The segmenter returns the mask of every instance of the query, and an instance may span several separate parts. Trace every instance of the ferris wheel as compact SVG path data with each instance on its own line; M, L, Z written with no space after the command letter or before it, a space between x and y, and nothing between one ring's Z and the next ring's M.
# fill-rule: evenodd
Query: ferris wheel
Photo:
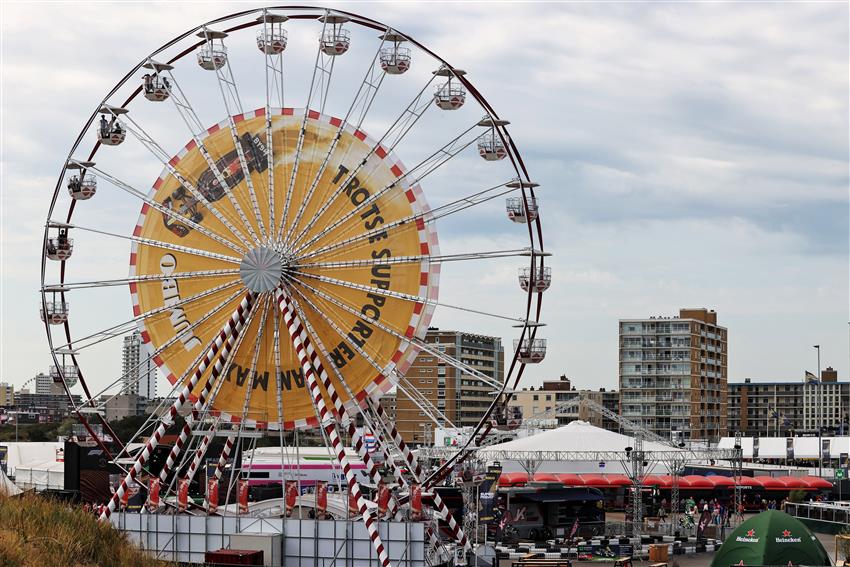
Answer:
M527 365L543 360L546 340L538 337L543 294L551 284L535 187L503 120L464 73L408 35L369 18L338 10L294 7L242 11L193 28L144 58L109 92L85 124L64 165L52 199L44 236L41 313L55 364L51 372L69 391L78 383L85 401L76 411L87 428L96 420L115 438L98 408L137 368L97 392L83 374L99 361L88 355L137 328L153 360L173 387L169 404L136 435L146 443L134 456L103 517L108 518L131 483L146 472L146 463L181 409L192 408L159 476L167 493L177 491L175 479L195 476L215 435L227 437L215 474L220 478L235 451L254 449L259 435L279 439L281 455L292 446L291 431L316 430L334 456L384 566L389 563L361 482L381 481L376 452L393 474L391 514L405 507L414 485L426 490L448 476L491 432L505 424L507 400ZM423 352L494 390L493 400L464 449L434 470L421 466L381 404L381 397L395 387L411 398L440 426L452 423L404 374ZM503 376L494 377L424 341L436 311L452 313L472 329L485 329L493 318L515 329L514 349ZM518 274L496 304L475 304L474 275L505 268ZM433 514L448 521L458 546L469 546L465 535L436 495ZM473 250L468 228L476 226L496 234L489 249ZM437 299L442 287L466 288L458 303ZM128 286L131 299L123 312L116 291L125 299ZM112 458L128 455L120 439ZM354 458L364 465L360 477L351 466ZM346 452L342 439L349 438L354 454ZM451 227L438 239L437 225Z

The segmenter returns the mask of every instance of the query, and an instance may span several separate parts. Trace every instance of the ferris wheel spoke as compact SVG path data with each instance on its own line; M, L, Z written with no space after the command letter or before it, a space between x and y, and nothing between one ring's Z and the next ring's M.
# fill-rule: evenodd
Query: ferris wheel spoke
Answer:
M174 280L189 279L211 277L234 276L239 274L239 269L228 269L224 270L206 270L190 272L178 272L167 275L163 274L156 274L133 276L125 278L94 281L72 282L63 282L60 284L46 284L43 288L44 291L50 291L50 288L61 287L69 289L79 289L109 287L125 285L133 283L141 283L153 281Z
M326 97L325 91L330 85L330 76L333 69L334 57L324 54L321 42L319 42L304 113L296 144L294 160L289 179L284 206L277 234L277 241L281 240L287 225L292 196L298 176L301 156L306 135L307 121L310 114L310 108L317 99L322 111ZM328 22L326 17L322 22L322 38L326 31Z
M294 254L299 254L312 244L331 233L337 228L361 213L364 208L372 205L379 199L391 191L396 190L396 196L404 194L399 184L402 180L406 180L408 186L413 187L476 141L481 135L475 136L468 140L465 136L477 127L477 123L467 129L408 171L398 176L387 186L374 193L352 208L341 217L328 225L307 241L296 248ZM342 192L348 183L343 181L334 194ZM318 221L318 214L314 217L314 221Z
M54 345L54 350L69 349L79 351L104 341L118 337L134 329L137 323L151 317L169 312L178 307L182 307L194 302L199 301L225 290L241 284L241 278L231 281L163 306L154 308L138 314L132 318L111 327L61 345ZM88 341L95 339L93 343L80 345L84 341Z
M147 365L165 352L169 348L181 340L182 334L176 334L174 336L151 352L143 357L138 364L131 368L99 392L92 396L92 398L100 398L104 395L112 388L120 384L124 384L126 379L136 373L142 368ZM220 312L238 297L244 294L243 290L238 290L189 325L184 332L193 331ZM100 409L104 409L109 401L109 399L100 401L96 407ZM139 381L141 377L130 383L134 384Z
M371 294L399 299L417 304L424 305L438 306L509 321L516 323L526 323L526 319L517 317L512 317L480 310L445 303L426 297L389 290L382 289L326 276L298 271L297 275L315 280L332 285L365 292Z
M297 212L283 240L285 246L293 232L298 227L304 212L311 201L320 179L336 149L340 139L350 118L357 113L357 120L354 124L356 129L360 129L386 75L376 63L379 57L385 41L382 40L374 56L367 67L367 71L348 110L339 125L337 131L326 152L324 159L318 168L308 189L306 195L302 200ZM350 149L346 151L346 156Z
M267 188L268 192L269 220L268 226L269 238L273 236L276 225L275 184L275 155L272 128L272 95L277 96L277 108L284 108L284 73L283 48L278 52L262 50L264 55L265 101L265 126L267 161L268 165ZM257 18L263 27L264 43L277 39L286 42L286 35L281 23L286 20L286 16L272 15L264 8L261 16ZM286 146L286 132L284 128L284 149Z
M319 220L367 162L369 158L381 148L390 154L393 150L412 129L432 103L432 99L424 94L435 78L433 76L402 112L385 133L352 170L348 172L340 184L318 209L313 218L289 244L291 248L296 246L307 233L310 227Z
M388 326L379 320L366 315L359 309L351 305L334 294L329 294L300 280L290 279L297 285L307 289L315 295L339 307L362 320L402 341L409 342L424 351L443 360L458 369L471 374L480 380L495 388L501 388L502 384L474 368L438 350L433 348L423 341L409 337L405 334Z
M314 329L311 323L298 303L294 298L290 298L293 306L305 327L303 331L303 338L307 353L318 373L326 390L341 424L346 427L353 446L369 471L369 475L376 485L382 481L382 477L375 462L364 445L363 438L361 432L355 425L355 420L351 418L342 400L337 393L330 377L312 345L314 342L325 360L332 360L319 335ZM355 401L356 397L342 374L335 366L331 365L332 371L350 399ZM391 516L395 515L397 504L395 499L391 499L388 512ZM358 404L358 409L366 422L367 427L371 427L365 414ZM394 463L387 457L386 461L395 469ZM385 453L389 458L389 453Z
M483 260L508 257L520 257L539 256L543 254L530 248L515 249L444 255L424 255L400 256L377 259L365 259L342 261L312 262L301 263L297 262L292 265L292 269L299 270L318 268L329 268L336 269L341 268L364 267L379 265L387 265L428 262L433 263L444 263L454 261L460 261Z
M205 257L209 259L218 260L229 263L241 264L241 259L234 257L189 247L138 236L128 236L83 226L77 224L75 225L65 225L69 228L73 228L80 230L132 241L144 245Z
M375 519L368 507L358 481L350 466L337 431L336 425L328 411L322 395L317 383L315 372L301 340L300 333L303 325L285 293L279 295L279 307L283 314L291 339L293 350L297 353L303 369L312 400L320 414L322 428L327 434L336 453L338 461L343 469L351 495L356 499L358 509L382 566L389 567L390 561L385 547L375 524Z
M204 205L246 248L250 248L249 242L243 234L214 206L210 200L185 178L181 172L172 165L172 159L169 155L138 123L125 113L124 115L129 123L125 125L127 130L155 157L160 161L174 179L178 181L182 187L190 193L196 201ZM104 107L116 120L119 115L113 107ZM210 166L214 172L218 172L218 168ZM200 143L199 148L204 147ZM174 99L173 94L170 98Z
M323 319L325 323L332 327L336 333L354 349L364 357L375 370L382 374L385 372L362 347L340 328L332 318L328 317L326 309L321 309L297 288L292 288L319 318ZM437 408L432 405L417 389L411 388L419 396L411 395L411 399L436 423L451 424L450 420ZM406 447L396 429L392 425L390 438L394 439L409 465L416 481L422 476L422 471L412 454ZM299 300L289 296L296 310L301 316L301 320L310 330L311 324L298 304ZM455 524L450 526L456 540L466 546L467 542L462 530ZM452 522L449 518L448 510L440 500L435 499L435 505L443 519ZM339 371L334 367L339 382L345 389L351 399L355 398L346 381ZM310 332L311 336L315 337L326 359L330 360L328 353L321 344L319 336L314 332ZM328 393L332 400L344 410L344 408L333 390L329 388ZM332 386L329 377L325 374L326 382ZM395 469L395 463L388 457L391 466ZM368 419L365 413L361 409L364 419ZM397 478L404 479L401 475L396 473ZM315 358L321 365L321 359ZM387 427L380 418L383 427ZM404 389L400 384L396 384L400 388ZM366 402L370 403L367 395ZM376 434L380 433L373 428Z
M205 355L196 368L188 367L179 381L183 383L191 372L192 378L184 386L177 398L170 407L167 415L159 419L157 427L153 435L148 438L142 451L136 456L132 467L117 488L104 512L100 515L100 520L107 520L128 488L128 484L133 481L142 469L168 428L174 421L178 413L205 371L220 349L222 343L230 333L239 333L239 324L243 321L244 313L253 311L252 304L254 299L253 294L248 293L229 319L221 333L215 336L204 351Z
M256 221L263 241L267 241L265 226L250 171L234 117L236 115L243 115L244 111L241 101L235 77L232 70L229 56L223 66L214 66L214 71L222 98L233 143L250 197ZM243 210L231 191L229 196L250 235L259 244L259 239ZM209 34L209 30L205 26L202 33L210 51L213 49L212 38ZM272 163L268 163L268 167L272 168ZM219 179L220 184L223 179Z
M241 348L248 335L248 331L259 310L255 308L250 312L245 320L243 332L225 344L220 355L213 366L210 376L204 385L193 407L191 414L194 424L202 423L210 418L214 403L226 380L221 378L228 376L235 361L236 355ZM186 452L179 468L184 469L186 463L190 463L184 477L191 482L199 468L212 437L208 435L203 437L197 450L193 452ZM219 460L219 464L215 471L216 479L220 479L233 445L233 440L228 437ZM222 417L217 417L214 422L213 434L218 431ZM184 428L187 436L191 433Z
M377 228L363 232L323 246L299 256L300 260L308 259L367 240L373 239L377 240L388 237L394 230L406 228L415 223L420 223L424 225L432 223L441 218L456 214L474 206L487 202L516 190L516 187L494 193L511 182L508 181L432 209L428 211L407 216L385 224Z

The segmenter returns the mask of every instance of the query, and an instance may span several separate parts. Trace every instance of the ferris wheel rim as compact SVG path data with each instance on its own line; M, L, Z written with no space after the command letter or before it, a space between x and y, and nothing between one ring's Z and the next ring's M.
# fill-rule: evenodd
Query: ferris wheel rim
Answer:
M317 10L324 14L328 9L316 6L271 6L237 12L211 20L177 36L153 52L123 77L105 97L98 109L115 95L129 80L133 79L137 71L156 56L202 28L267 10ZM58 178L48 212L48 219L52 218L68 165L73 161L75 153L98 114L95 109L73 144ZM530 179L518 148L503 125L495 129L508 150L508 156L519 178L530 184ZM469 93L493 120L498 120L498 115L467 77L459 73L454 77L467 88ZM387 32L396 30L372 19L349 12L334 9L329 11L349 16L351 22L366 28ZM488 420L498 402L500 396L496 396L468 442L457 456L449 460L441 470L448 469L471 444L483 428L489 431ZM519 353L515 352L505 375L501 391L502 395L507 390L515 370L514 384L519 382L526 365L518 360ZM542 296L529 291L527 295L526 321L539 321L542 308ZM543 251L542 227L539 217L528 223L529 237L533 245L536 235L540 251ZM454 73L454 67L424 45L410 36L403 36L411 43L441 63ZM42 308L47 308L46 277L47 258L42 248ZM93 404L92 397L75 356L71 354L73 366L77 368L80 383L88 397L84 404ZM44 322L53 361L60 366L58 349L54 348L52 330L49 322ZM519 338L535 337L537 326L525 324ZM190 54L203 43L203 41L189 47L168 62L170 64ZM226 33L260 25L262 20L240 24L227 29ZM322 14L294 14L290 19L318 19ZM122 106L126 106L136 98L143 90L141 86L134 90ZM67 344L72 344L70 326L67 320L63 324ZM66 222L70 223L74 212L76 200L69 204ZM66 262L62 260L60 271L60 284L64 283ZM93 158L101 145L98 141L94 146L86 161ZM88 428L88 421L78 408L74 408L81 420ZM44 242L50 238L49 227L45 225ZM534 199L534 188L528 187L529 196ZM66 393L71 396L70 389L65 383ZM544 261L542 254L539 259L541 267ZM60 296L64 302L65 294L64 290ZM108 423L102 419L104 425L108 428ZM120 444L121 440L112 435ZM429 479L438 474L437 470ZM532 255L532 268L535 259Z

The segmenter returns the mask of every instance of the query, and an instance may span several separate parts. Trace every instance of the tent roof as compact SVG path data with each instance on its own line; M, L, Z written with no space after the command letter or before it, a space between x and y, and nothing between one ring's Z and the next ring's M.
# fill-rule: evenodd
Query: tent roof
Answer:
M635 447L634 437L620 434L597 427L583 421L574 421L562 427L546 431L530 436L516 439L479 450L478 454L486 458L489 451L548 451L555 450L567 452L572 451L624 451L626 447ZM675 451L673 447L660 443L644 441L644 451Z
M759 437L759 459L786 459L786 437ZM795 459L817 459L819 456L818 437L795 437L793 441ZM830 440L830 454L835 455L850 452L850 435L841 437L823 437L824 440ZM753 451L753 437L742 437L741 446L744 458L752 459ZM718 444L719 449L734 449L735 437L723 437Z
M735 529L724 542L711 563L711 567L727 567L740 564L747 565L786 565L790 563L794 565L831 565L830 557L817 538L802 522L783 512L776 510L769 510L751 517Z

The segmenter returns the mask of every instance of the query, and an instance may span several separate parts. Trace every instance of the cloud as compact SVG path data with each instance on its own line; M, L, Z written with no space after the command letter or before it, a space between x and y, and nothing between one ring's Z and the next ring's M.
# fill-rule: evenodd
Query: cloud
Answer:
M581 386L615 386L617 369L616 319L671 313L684 306L714 307L730 329L730 378L789 378L806 365L809 353L797 345L823 343L828 362L847 376L848 202L848 5L824 3L790 4L779 10L769 4L409 4L340 4L340 8L375 16L417 38L467 74L500 115L511 121L510 130L539 189L547 250L552 251L553 285L544 297L545 333L552 346L545 362L527 372L529 385L567 372ZM118 78L157 46L203 20L234 10L230 4L83 5L4 3L3 10L2 245L2 379L19 384L49 364L36 309L41 233L56 175L85 120ZM522 259L445 265L440 291L445 302L521 317L524 305L515 277ZM502 198L438 221L443 253L525 246L525 228L507 221ZM422 182L432 207L513 176L507 163L485 164L472 150ZM421 126L396 152L410 168L483 114L471 103L454 113L428 109ZM410 75L384 84L364 128L375 137L413 97L436 65L417 52ZM359 34L335 70L327 112L343 116L377 44L371 31ZM309 22L291 24L286 104L304 105L318 28ZM145 191L162 168L142 147L127 143L119 151L99 152L98 164ZM228 40L245 107L262 106L262 74L252 30ZM80 237L75 279L101 271L118 278L126 268L127 243ZM139 203L105 186L76 218L125 232L137 219ZM177 71L204 123L219 122L223 110L214 82L189 57ZM169 152L186 143L189 134L169 106L139 105L134 110ZM508 322L440 309L434 323L504 337L507 350L516 331ZM121 350L105 344L87 375L101 385L114 378ZM80 328L100 324L97 298L74 299L75 313L89 313ZM116 289L106 302L115 320L127 311L126 289ZM101 246L97 259L82 252ZM37 41L49 28L51 41Z

